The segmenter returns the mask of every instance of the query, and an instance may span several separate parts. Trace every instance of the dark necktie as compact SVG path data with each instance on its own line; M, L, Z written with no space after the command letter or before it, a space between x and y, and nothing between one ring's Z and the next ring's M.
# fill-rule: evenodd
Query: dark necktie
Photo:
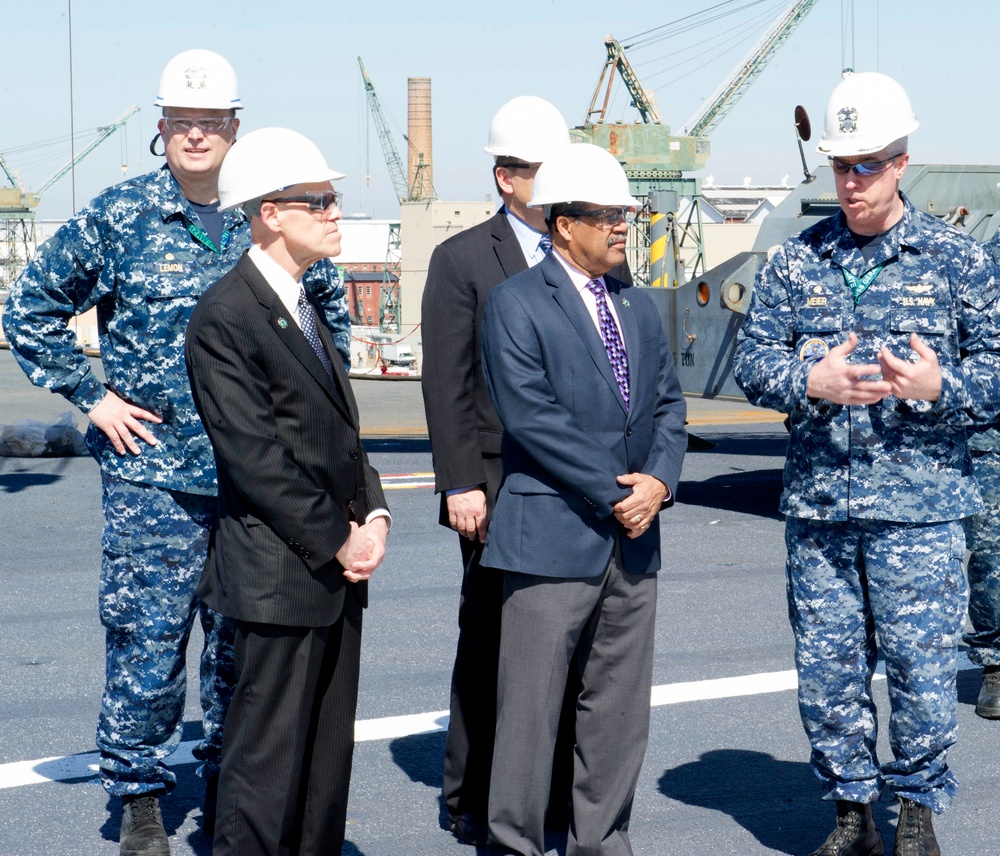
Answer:
M314 312L306 297L304 289L300 288L297 306L297 313L301 329L305 337L317 355L328 375L332 380L333 376L332 365L318 334Z
M627 410L629 406L629 383L627 355L617 326L608 305L605 286L598 280L591 280L586 287L595 295L600 334L604 344L617 383Z
M538 245L538 249L542 251L543 255L547 255L552 247L552 242L548 233L540 236Z

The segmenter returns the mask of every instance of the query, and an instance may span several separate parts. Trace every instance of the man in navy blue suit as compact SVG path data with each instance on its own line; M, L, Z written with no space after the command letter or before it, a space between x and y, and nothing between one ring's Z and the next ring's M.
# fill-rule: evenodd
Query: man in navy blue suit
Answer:
M537 172L530 206L544 209L554 249L542 262L492 290L483 321L483 364L489 392L503 424L504 481L498 495L482 562L504 573L497 732L489 804L490 853L543 856L544 815L560 708L571 667L579 672L571 828L566 855L631 853L628 830L632 801L647 742L656 596L656 572L660 566L659 511L673 502L687 440L684 427L686 409L666 337L653 304L645 294L605 274L624 260L625 239L636 210L624 171L609 152L581 143L548 158Z

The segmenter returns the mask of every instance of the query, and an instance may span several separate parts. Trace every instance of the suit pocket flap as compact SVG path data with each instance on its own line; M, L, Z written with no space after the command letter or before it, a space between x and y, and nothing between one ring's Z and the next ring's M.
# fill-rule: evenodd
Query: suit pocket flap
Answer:
M514 473L507 477L505 484L507 489L510 493L522 495L547 495L558 496L565 492L532 476L522 473Z

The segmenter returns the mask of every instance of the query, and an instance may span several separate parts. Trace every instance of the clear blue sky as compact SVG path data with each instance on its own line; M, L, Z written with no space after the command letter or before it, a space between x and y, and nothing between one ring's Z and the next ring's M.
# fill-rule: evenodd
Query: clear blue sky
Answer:
M199 46L216 50L231 60L241 80L243 132L267 125L291 126L316 140L333 167L345 173L346 211L395 218L397 208L363 90L356 58L360 55L397 130L396 144L405 158L406 86L408 76L432 78L435 186L443 199L480 200L493 191L487 156L482 152L490 118L498 106L515 95L536 94L555 102L571 125L581 124L605 60L603 38L612 32L620 41L719 5L721 0L610 3L587 0L515 0L494 4L438 0L366 2L218 0L193 7L119 0L73 0L73 85L77 132L110 123L133 102L144 109L128 123L127 133L110 138L76 169L76 206L122 178L123 159L131 177L160 164L146 151L159 112L151 105L162 66L178 51ZM995 163L1000 159L995 91L1000 28L1000 5L992 0L856 0L853 47L846 45L846 62L859 70L880 70L897 78L908 89L922 127L910 139L914 162ZM712 157L706 171L718 183L797 181L802 176L790 118L796 103L807 107L818 139L826 99L845 61L843 0L821 0L712 137ZM4 1L0 26L0 148L31 190L69 158L69 144L29 148L32 144L69 137L69 74L66 0ZM766 21L775 19L787 2L741 0L744 12L674 38L628 52L641 81L655 90L665 121L676 133L757 40ZM43 198L38 217L63 218L71 212L71 185L68 175ZM630 122L636 115L619 86L612 110ZM810 164L821 161L809 145ZM718 45L732 39L727 53Z

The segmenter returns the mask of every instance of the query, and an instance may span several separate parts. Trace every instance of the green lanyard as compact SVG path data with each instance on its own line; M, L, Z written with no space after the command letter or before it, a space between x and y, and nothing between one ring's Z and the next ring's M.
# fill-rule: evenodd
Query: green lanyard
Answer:
M190 234L207 248L218 254L225 250L229 242L230 232L228 229L224 229L221 239L221 248L216 248L206 232L197 224L185 218L185 224Z
M883 268L884 263L880 263L866 272L863 276L859 278L845 268L842 268L843 275L852 292L854 303L858 304L862 295L875 280Z

